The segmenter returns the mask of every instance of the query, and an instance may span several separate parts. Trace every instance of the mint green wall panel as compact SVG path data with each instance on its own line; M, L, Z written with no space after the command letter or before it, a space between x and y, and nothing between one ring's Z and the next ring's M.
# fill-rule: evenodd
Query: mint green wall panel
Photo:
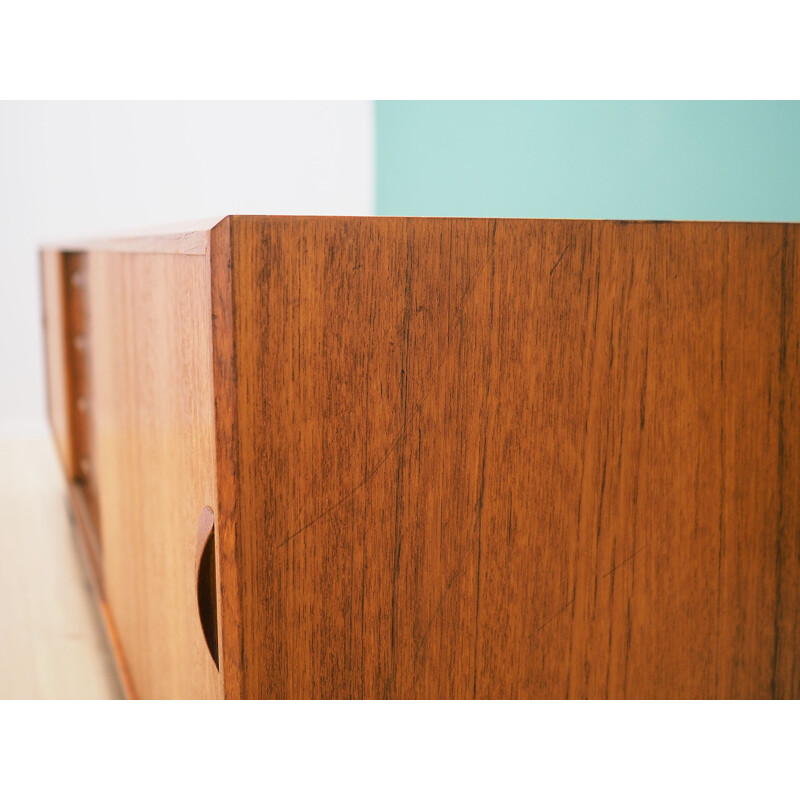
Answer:
M602 102L439 102L377 102L376 107L376 212L385 215L401 215L800 221L800 102Z

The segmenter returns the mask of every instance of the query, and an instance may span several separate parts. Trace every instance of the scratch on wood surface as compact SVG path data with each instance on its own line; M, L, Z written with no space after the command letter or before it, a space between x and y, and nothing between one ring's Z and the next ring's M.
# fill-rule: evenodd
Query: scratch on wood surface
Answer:
M531 638L556 619L564 612L572 606L575 600L575 596L574 593L571 600L555 614L547 620L527 638Z
M602 576L602 578L608 577L612 574L618 569L626 564L645 549L646 549L647 545L643 545L642 547L637 550L633 553Z
M417 661L425 645L433 623L439 612L447 595L461 571L465 558L469 548L466 547L456 568L453 572L444 590L441 595L432 615L431 616L415 653L415 661Z
M550 270L550 276L552 276L554 272L561 262L565 254L571 245L567 244L559 257L553 266Z

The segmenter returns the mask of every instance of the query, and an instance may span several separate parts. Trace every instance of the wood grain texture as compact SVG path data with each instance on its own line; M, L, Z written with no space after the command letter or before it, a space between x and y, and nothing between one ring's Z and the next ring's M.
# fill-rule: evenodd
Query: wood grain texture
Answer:
M103 543L103 569L107 603L136 695L146 698L214 698L221 695L221 680L206 644L198 615L195 567L195 539L201 510L216 505L215 480L213 383L211 371L210 284L206 258L195 256L89 253L88 258L88 299L91 319L92 379L92 424Z
M547 698L570 697L800 697L800 328L797 225L503 220L263 218L232 219L233 344L224 338L228 373L236 382L236 419L225 423L235 447L238 501L221 514L223 652L238 678L225 694L249 697Z
M240 546L243 540L241 532L239 465L238 364L235 317L233 256L231 242L232 218L227 217L210 232L208 263L211 286L211 325L215 413L217 502L215 513L215 536L218 597L219 663L226 698L243 698L244 638L241 631L242 599L239 562L241 557Z

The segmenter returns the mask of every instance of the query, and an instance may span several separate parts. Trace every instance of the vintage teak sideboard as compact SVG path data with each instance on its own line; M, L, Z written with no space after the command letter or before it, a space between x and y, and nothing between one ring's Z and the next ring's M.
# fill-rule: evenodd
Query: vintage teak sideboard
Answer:
M50 414L81 544L123 682L130 697L156 698L800 698L800 224L235 216L180 229L47 249L41 252Z

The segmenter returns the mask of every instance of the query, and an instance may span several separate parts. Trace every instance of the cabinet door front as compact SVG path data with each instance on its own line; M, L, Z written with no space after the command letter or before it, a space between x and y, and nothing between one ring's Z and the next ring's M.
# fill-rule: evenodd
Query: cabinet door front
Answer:
M107 605L134 690L141 698L214 698L222 696L221 678L204 635L198 611L197 536L204 509L214 510L216 501L213 391L210 331L210 292L207 260L201 256L112 253L94 253L89 256L88 275L93 373L91 412L103 547L103 570ZM210 575L211 591L215 591L214 574Z

